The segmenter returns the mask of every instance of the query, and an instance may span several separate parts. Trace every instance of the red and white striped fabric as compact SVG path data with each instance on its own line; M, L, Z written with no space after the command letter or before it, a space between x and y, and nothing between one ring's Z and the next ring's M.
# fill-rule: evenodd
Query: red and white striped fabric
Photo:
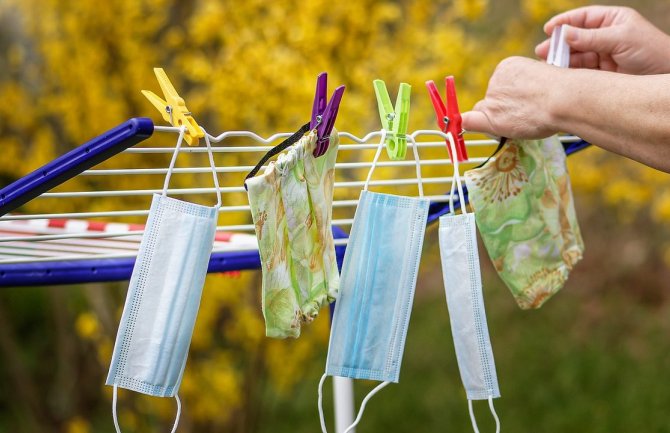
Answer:
M30 220L16 220L0 221L0 262L63 260L113 258L136 255L145 225L80 220L74 219L32 219ZM252 250L257 249L257 241L255 235L225 232L216 232L213 252Z

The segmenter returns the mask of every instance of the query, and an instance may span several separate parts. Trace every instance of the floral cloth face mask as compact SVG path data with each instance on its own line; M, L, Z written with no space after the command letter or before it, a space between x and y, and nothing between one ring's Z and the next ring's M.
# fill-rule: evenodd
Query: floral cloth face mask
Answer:
M310 323L318 314L320 309L334 300L339 289L339 277L331 225L334 178L334 169L339 143L337 132L333 131L328 149L323 156L316 158L312 155L316 145L317 134L313 130L280 155L276 163L272 161L261 175L249 178L246 182L252 215L258 241L262 267L262 304L267 336L276 338L299 337L301 323Z
M573 266L583 257L584 245L576 216L564 150L558 138L554 136L540 140L508 140L499 155L489 161L483 167L467 171L465 175L470 201L475 210L476 222L485 246L497 272L511 291L520 307L524 309L538 308L564 285Z

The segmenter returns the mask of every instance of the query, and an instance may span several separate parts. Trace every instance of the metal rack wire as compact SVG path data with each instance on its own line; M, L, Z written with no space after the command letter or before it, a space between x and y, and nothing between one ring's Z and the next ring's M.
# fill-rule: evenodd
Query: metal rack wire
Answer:
M26 285L119 280L129 278L152 195L161 192L162 181L167 171L166 159L172 154L179 128L155 126L152 140L126 149L106 163L84 171L51 191L43 193L13 213L0 218L0 285ZM217 235L209 271L214 272L257 268L260 263L243 179L264 153L291 133L278 133L265 138L248 131L228 131L217 136L209 135L213 147L223 200L217 228ZM340 259L365 177L371 165L372 155L379 144L381 132L375 131L360 137L347 132L339 132L340 144L338 153L333 210L333 222ZM431 222L446 211L453 170L445 146L446 134L433 130L417 130L409 135L408 146L417 146L426 196L431 199ZM208 202L216 191L205 178L211 171L203 158L201 167L198 159L206 155L205 147L182 147L176 168L168 195L190 201ZM417 181L414 160L402 161L381 160L370 185L372 189L409 195L415 195ZM496 140L467 140L466 144L471 156L464 169L482 164L497 144ZM567 150L581 148L585 144L577 137L562 137ZM97 189L103 177L108 185L111 178L119 189ZM98 209L103 203L115 205L113 209ZM118 168L121 162L126 168Z

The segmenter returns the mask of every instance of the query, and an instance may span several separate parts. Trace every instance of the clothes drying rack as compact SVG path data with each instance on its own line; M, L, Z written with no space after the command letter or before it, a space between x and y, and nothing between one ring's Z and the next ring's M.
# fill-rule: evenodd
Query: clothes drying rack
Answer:
M0 287L67 284L126 280L130 277L141 238L152 195L161 191L168 164L156 168L159 157L165 162L173 152L180 128L157 126L148 118L133 118L80 146L0 190ZM292 133L278 133L265 138L248 131L228 131L216 136L210 135L223 201L220 211L215 242L207 272L220 272L258 269L261 264L243 180L265 152ZM381 136L381 131L373 131L362 137L339 131L340 143L335 173L333 212L333 224L338 260L341 265L359 194ZM447 212L453 171L446 146L446 134L436 130L418 130L408 134L408 146L418 146L425 196L431 200L429 224ZM199 147L182 146L168 195L212 205L214 194L205 147ZM417 177L412 151L408 149L408 157L402 161L391 161L383 152L370 185L371 189L416 196ZM346 426L353 417L353 392L349 381L340 378L335 383L336 425ZM499 144L494 140L467 140L468 153L475 156L461 164L463 171L482 164ZM127 180L140 179L151 187L99 190L95 181L101 177ZM573 135L560 138L568 155L589 145ZM125 168L105 168L105 162L118 158L133 162L133 155L142 162ZM184 167L183 153L203 160L196 166ZM72 210L63 204L71 200L81 203ZM111 203L118 208L98 210L103 203ZM123 202L132 200L136 207L129 209ZM86 181L72 185L75 178ZM41 206L35 207L35 201L42 201ZM152 162L147 155L157 155ZM50 210L34 212L34 208Z

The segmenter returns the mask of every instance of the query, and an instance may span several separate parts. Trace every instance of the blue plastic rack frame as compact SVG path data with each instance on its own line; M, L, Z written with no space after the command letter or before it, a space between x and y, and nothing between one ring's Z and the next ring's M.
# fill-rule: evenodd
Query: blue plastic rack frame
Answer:
M150 118L133 118L72 150L0 190L0 217L44 193L99 163L148 138L153 134L154 125Z

